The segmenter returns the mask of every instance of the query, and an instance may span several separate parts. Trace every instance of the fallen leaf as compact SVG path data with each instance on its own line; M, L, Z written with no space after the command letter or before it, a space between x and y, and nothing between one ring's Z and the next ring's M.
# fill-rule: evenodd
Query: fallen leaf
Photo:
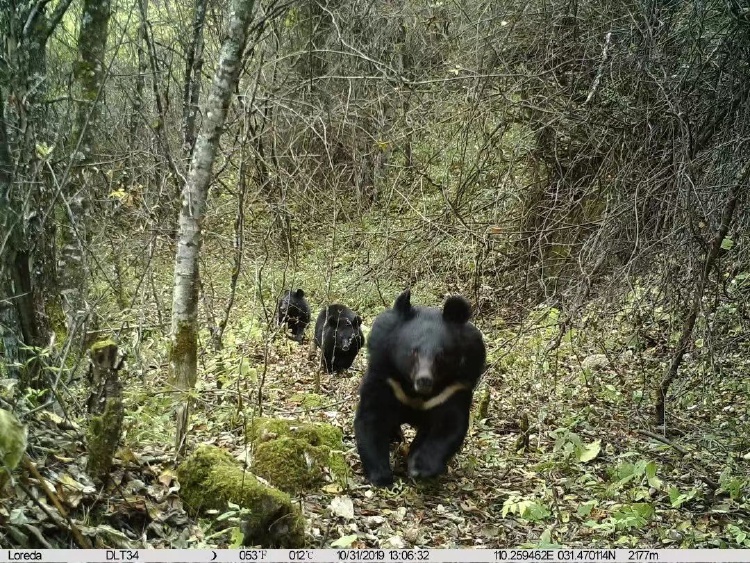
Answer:
M340 548L348 548L356 541L358 536L356 534L344 536L332 542L331 547Z
M348 496L336 496L331 502L329 506L331 513L349 520L354 518L354 512L353 501Z

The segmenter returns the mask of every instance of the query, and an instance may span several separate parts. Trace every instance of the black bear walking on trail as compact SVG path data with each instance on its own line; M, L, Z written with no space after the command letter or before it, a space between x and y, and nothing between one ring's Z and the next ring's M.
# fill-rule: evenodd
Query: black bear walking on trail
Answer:
M400 433L400 425L407 423L415 427L418 433L409 447L408 468L409 476L429 478L445 473L449 461L461 447L467 433L473 391L485 366L486 352L481 333L469 320L471 316L470 304L461 296L452 296L446 300L442 309L412 306L410 302L410 291L406 290L396 300L393 308L381 313L374 321L368 343L369 362L360 390L360 399L354 422L357 447L366 476L374 486L389 486L393 481L389 451L390 442Z
M322 349L322 366L329 373L342 371L348 369L352 364L358 352L364 345L365 339L361 329L361 318L353 311L344 305L340 304L333 304L323 308L317 318L314 334L314 343Z
M310 321L310 308L305 298L305 293L301 288L294 290L285 290L278 303L278 321L280 325L286 323L287 329L292 331L292 335L295 340L301 344L305 330Z

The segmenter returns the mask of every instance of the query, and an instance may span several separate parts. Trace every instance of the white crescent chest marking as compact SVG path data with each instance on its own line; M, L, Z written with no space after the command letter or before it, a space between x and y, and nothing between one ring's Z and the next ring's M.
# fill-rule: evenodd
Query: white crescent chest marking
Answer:
M416 410L429 410L438 406L446 402L452 395L461 390L468 390L469 388L464 383L458 382L450 384L437 395L426 400L416 397L411 397L406 394L398 381L392 378L388 378L387 382L391 388L397 400L403 404Z

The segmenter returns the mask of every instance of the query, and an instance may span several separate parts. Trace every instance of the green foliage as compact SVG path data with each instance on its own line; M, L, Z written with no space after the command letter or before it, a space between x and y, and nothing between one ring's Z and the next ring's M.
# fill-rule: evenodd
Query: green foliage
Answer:
M750 478L747 477L747 474L739 475L734 474L728 466L722 472L719 478L720 487L719 490L728 494L732 500L737 501L745 500L747 492L750 488Z
M634 503L627 505L621 505L612 515L611 521L618 530L625 530L633 528L642 528L655 513L653 506L647 503Z
M686 493L681 493L677 487L672 486L667 490L669 497L670 501L673 508L680 508L684 503L692 501L695 498L701 494L697 489L693 487Z
M750 535L747 528L740 527L734 524L730 524L727 526L727 530L734 541L736 543L742 548L746 548L750 547Z
M502 516L504 518L510 514L517 515L519 518L533 522L544 520L550 517L551 513L549 509L541 503L532 499L525 498L517 494L513 494L503 503Z
M583 463L591 461L598 455L601 449L601 440L596 440L586 445L581 439L579 435L566 428L561 428L550 432L551 436L555 439L554 451L562 455L564 459L573 460Z
M613 483L609 487L611 494L615 495L620 493L628 486L632 487L635 492L637 498L641 497L645 492L639 489L643 486L647 485L658 489L662 487L662 481L656 476L657 472L657 466L654 461L640 460L635 463L627 462L621 462L612 472Z

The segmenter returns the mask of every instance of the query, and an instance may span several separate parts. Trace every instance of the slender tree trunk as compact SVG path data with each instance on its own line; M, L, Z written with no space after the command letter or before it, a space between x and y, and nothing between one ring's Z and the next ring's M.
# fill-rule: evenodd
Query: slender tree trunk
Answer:
M175 262L170 361L171 374L178 390L187 391L194 387L197 377L197 315L199 288L199 254L202 242L201 224L204 217L206 199L211 177L211 173L230 100L236 88L254 6L254 0L233 0L226 32L211 90L206 106L205 115L197 138L186 182L183 189L179 218L179 230ZM190 400L187 393L183 397L184 402L177 411L176 446L178 453L184 448L187 432L190 408Z
M134 148L137 140L138 124L143 118L142 114L144 102L143 94L145 86L145 78L148 71L148 57L146 52L147 46L148 5L147 0L139 0L139 8L140 20L137 41L138 69L129 128L129 134L130 146ZM132 155L130 160L136 160ZM135 162L130 165L134 166ZM133 174L131 171L131 178Z
M15 269L15 250L18 246L16 220L8 203L11 192L13 177L13 164L9 148L6 121L0 112L0 232L6 233L7 239L0 242L0 248L4 249L0 257L0 345L3 351L6 367L11 378L16 379L20 378L20 372L16 366L20 364L22 357L20 348L23 343L23 334L17 302L13 299L16 295L12 274ZM4 91L0 90L0 99L5 99Z
M750 162L747 162L738 173L736 180L729 192L722 214L720 225L710 245L708 253L705 258L693 296L690 308L684 320L680 338L665 375L660 384L656 407L656 421L658 425L664 424L665 420L666 396L671 384L678 375L678 371L685 353L690 342L697 317L700 311L700 307L709 275L715 263L720 251L722 243L729 230L739 196L746 189L750 173Z
M185 79L183 95L183 154L188 160L192 155L195 142L195 134L201 83L203 62L203 49L204 45L203 34L206 11L207 0L196 0L193 28L193 37L188 49L186 60Z
M94 132L100 116L100 107L105 77L105 56L111 7L110 0L85 0L80 20L80 29L78 41L78 58L73 67L73 73L77 86L77 102L75 128L72 136L74 165L72 169L71 180L64 194L63 213L67 220L61 232L61 253L60 290L66 315L68 332L71 337L81 328L87 317L86 290L88 279L86 261L87 226L89 209L86 203L90 198L89 168L94 150Z

